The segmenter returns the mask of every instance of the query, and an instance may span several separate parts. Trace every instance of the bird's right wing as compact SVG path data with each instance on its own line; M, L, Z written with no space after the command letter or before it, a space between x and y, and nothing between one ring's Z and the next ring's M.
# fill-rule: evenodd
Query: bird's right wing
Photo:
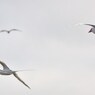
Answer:
M0 63L3 67L4 70L9 70L9 68L4 62L0 61Z
M83 25L88 25L94 27L95 29L95 25L89 24L85 24Z
M11 31L22 31L18 29L10 29L12 30L8 30Z
M13 74L20 82L21 82L30 89L32 89L23 81L22 81L16 73L15 71Z

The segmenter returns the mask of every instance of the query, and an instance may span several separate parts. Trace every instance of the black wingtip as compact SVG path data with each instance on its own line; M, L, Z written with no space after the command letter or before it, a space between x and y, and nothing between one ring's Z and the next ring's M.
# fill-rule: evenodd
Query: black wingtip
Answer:
M91 33L92 31L92 29L90 29L88 33Z
M30 89L31 89L28 85L26 86Z

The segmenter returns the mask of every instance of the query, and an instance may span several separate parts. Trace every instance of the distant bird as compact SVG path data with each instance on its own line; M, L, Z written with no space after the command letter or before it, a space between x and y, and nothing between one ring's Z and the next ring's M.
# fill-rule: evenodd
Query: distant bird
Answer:
M12 29L10 30L1 30L0 32L5 32L9 33L13 31L21 31L17 29Z
M83 25L87 25L92 27L89 31L88 33L92 33L91 32L95 34L95 25L89 24L85 24Z
M0 63L3 67L3 70L0 70L0 74L3 75L11 75L12 74L21 82L27 87L30 89L32 89L23 81L22 81L16 73L17 72L19 71L13 71L10 69L9 68L4 62L0 61Z

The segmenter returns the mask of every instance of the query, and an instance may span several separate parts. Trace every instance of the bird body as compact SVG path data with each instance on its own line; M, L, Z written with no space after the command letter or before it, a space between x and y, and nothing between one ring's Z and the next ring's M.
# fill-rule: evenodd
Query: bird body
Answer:
M91 32L95 34L95 25L89 24L85 24L83 25L87 25L92 27L89 31L88 33L92 33Z
M27 87L30 89L30 87L23 81L22 81L16 73L17 72L19 71L13 71L9 69L9 68L4 62L0 61L0 63L3 67L3 70L0 70L0 74L3 75L12 75L12 74L21 82Z
M0 70L0 74L3 75L10 75L14 73L10 70Z

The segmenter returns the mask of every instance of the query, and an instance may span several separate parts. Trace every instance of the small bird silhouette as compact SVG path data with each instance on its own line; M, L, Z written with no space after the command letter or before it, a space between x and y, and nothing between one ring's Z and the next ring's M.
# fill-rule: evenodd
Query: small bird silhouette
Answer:
M88 33L92 33L91 32L95 34L95 25L89 24L85 24L83 25L87 25L92 27L89 31Z
M13 29L9 30L1 30L0 32L5 32L9 33L13 31L21 31L18 29Z
M21 82L27 87L30 89L32 89L23 81L22 81L16 73L17 72L19 71L13 71L10 69L9 68L4 62L0 61L0 63L3 67L3 70L0 70L0 74L3 75L11 75L12 74Z

